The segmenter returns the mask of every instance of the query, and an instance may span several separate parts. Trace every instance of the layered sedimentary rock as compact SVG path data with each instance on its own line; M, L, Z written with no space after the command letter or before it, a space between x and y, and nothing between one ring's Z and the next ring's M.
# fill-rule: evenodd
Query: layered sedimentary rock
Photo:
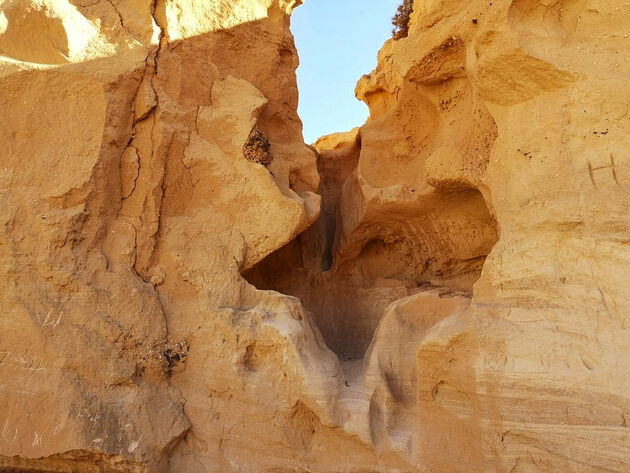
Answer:
M480 280L475 284L470 309L443 319L422 338L417 351L418 438L413 451L414 463L432 471L627 471L630 460L627 423L629 405L626 381L615 375L628 357L627 317L630 300L621 289L628 277L628 160L628 93L622 84L629 71L620 58L628 48L629 6L600 1L570 1L548 2L514 0L510 2L415 2L409 38L387 44L380 53L378 70L361 80L356 92L371 105L372 119L362 130L364 148L394 133L383 133L395 114L412 117L404 100L423 101L432 131L419 148L425 180L435 188L462 184L480 190L501 234L484 264Z
M604 0L502 0L496 1L415 0L408 37L384 44L376 70L360 79L355 94L370 107L370 120L359 129L322 138L312 148L304 145L297 113L296 56L288 20L298 0L171 0L143 1L6 0L0 3L0 197L0 469L11 471L221 472L386 471L470 472L629 471L629 382L623 375L630 358L628 268L630 261L629 141L630 5Z
M313 192L318 182L314 153L303 144L296 112L297 96L294 73L297 62L288 21L293 2L121 2L13 1L2 2L0 10L0 77L2 205L0 339L1 468L71 471L93 465L116 471L194 471L187 463L196 462L199 471L215 470L223 460L219 450L234 448L218 441L228 424L212 420L221 409L216 392L243 391L252 364L245 363L266 340L279 339L273 346L290 358L292 380L301 394L300 356L326 361L318 352L318 341L305 321L295 320L293 299L260 294L239 277L239 269L251 265L301 232L318 215L319 199ZM261 129L270 142L273 161L266 166L246 160L243 149L253 128ZM258 413L267 412L243 394L230 409L245 404ZM300 396L280 388L288 403L287 417ZM310 339L313 347L299 345L290 337ZM176 379L188 363L187 378ZM196 424L197 410L205 411ZM254 394L266 390L257 384Z

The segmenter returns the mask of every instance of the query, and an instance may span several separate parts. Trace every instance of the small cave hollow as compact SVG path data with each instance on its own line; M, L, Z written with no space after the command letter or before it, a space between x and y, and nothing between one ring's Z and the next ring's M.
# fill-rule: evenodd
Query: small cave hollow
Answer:
M377 326L391 303L423 291L435 291L442 297L462 296L471 297L473 285L479 278L485 259L498 239L498 227L480 191L475 188L460 184L427 189L413 205L403 204L354 212L349 202L361 202L350 195L358 188L350 182L354 178L361 144L358 138L352 145L319 153L318 166L322 180L318 191L322 197L322 209L319 219L307 230L245 272L244 277L258 289L273 290L299 298L321 332L330 349L336 353L341 361L358 360L363 358L372 340ZM362 215L361 221L349 223L347 219L357 214Z

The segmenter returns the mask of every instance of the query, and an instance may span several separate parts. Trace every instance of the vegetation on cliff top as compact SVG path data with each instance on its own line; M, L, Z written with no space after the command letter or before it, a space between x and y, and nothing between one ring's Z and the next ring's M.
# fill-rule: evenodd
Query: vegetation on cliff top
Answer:
M410 16L413 11L413 0L403 0L403 2L398 8L396 13L392 19L392 23L394 27L392 31L392 37L396 40L403 38L408 36L408 31Z

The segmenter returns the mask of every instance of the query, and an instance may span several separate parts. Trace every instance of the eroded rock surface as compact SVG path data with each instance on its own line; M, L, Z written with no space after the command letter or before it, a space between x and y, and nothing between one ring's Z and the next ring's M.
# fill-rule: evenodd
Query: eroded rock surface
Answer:
M303 143L297 110L296 55L288 20L300 0L54 0L0 0L0 292L0 467L3 471L222 472L627 472L630 468L630 382L624 374L630 358L629 226L630 72L630 4L605 0L415 0L408 37L383 45L376 70L360 79L355 94L370 107L370 120L358 129L321 138L311 149Z

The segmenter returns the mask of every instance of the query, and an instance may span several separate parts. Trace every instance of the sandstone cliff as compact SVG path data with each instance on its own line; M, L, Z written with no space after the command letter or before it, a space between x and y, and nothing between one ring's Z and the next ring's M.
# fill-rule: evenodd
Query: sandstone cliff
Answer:
M408 37L384 44L376 70L360 79L355 94L370 107L370 120L359 129L322 138L311 148L303 143L297 110L296 53L288 23L297 0L0 0L0 291L0 471L213 472L625 472L630 470L629 330L630 186L630 60L630 4L608 0L415 0Z

